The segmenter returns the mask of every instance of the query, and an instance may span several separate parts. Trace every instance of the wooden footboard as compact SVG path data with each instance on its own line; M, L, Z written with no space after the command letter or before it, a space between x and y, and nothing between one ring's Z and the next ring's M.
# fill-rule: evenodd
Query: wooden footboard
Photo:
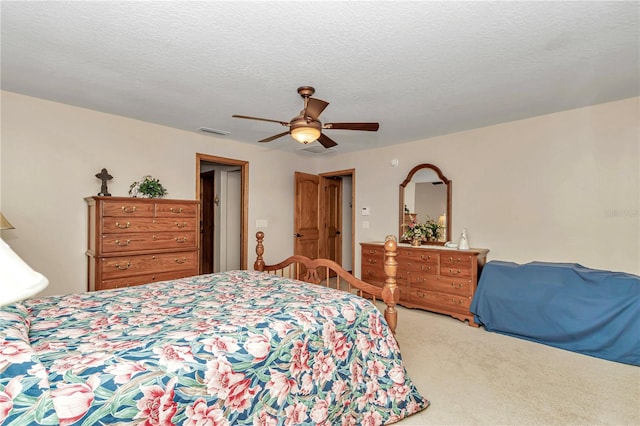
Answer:
M399 291L396 284L397 263L396 258L397 242L389 239L384 245L385 249L384 271L387 277L383 288L365 282L352 275L335 262L327 259L313 259L303 256L294 255L277 264L266 265L263 258L264 250L263 242L264 238L264 232L256 232L257 241L256 250L257 258L254 264L254 269L315 284L319 284L355 293L363 297L369 297L383 300L386 305L384 316L391 330L395 333L397 322L397 316L396 305L399 300Z

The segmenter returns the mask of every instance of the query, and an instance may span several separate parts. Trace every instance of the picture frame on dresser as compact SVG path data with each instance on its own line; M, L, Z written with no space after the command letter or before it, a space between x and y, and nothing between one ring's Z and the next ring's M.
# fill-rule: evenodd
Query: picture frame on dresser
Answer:
M140 285L152 282L174 279L197 275L199 271L198 231L199 201L193 200L176 200L160 198L144 198L91 196L85 198L88 209L88 245L86 253L88 264L88 291L92 291Z

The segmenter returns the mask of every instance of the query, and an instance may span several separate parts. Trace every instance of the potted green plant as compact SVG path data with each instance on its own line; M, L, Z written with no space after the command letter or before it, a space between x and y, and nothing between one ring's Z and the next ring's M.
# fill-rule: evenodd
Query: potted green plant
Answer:
M165 196L168 192L162 185L159 180L149 175L145 175L141 181L133 182L130 186L129 194L133 197L146 198L161 198Z

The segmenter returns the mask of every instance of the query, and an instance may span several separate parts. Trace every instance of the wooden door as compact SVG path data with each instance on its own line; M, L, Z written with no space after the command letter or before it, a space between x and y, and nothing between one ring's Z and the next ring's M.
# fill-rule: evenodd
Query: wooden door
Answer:
M334 261L342 266L342 178L335 176L322 178L323 184L323 216L321 223L324 229L324 233L325 243L320 246L324 251L324 257Z
M200 189L201 191L200 200L202 200L201 211L200 237L201 239L200 262L200 274L206 274L214 272L214 227L215 211L213 203L215 190L215 171L201 173L200 180Z
M319 194L320 176L299 172L295 172L294 211L294 254L306 256L312 259L318 258L320 251L320 233L319 222L320 218L319 205Z

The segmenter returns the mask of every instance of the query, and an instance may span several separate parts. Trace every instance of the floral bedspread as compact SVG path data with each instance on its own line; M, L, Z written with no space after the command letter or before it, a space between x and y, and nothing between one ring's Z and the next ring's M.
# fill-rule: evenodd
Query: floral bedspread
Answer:
M294 425L298 424L345 425L372 425L393 423L428 406L407 375L396 342L379 311L371 302L348 293L252 271L232 271L115 290L33 299L0 308L0 424L23 425L37 424L60 425L128 424L153 425Z

